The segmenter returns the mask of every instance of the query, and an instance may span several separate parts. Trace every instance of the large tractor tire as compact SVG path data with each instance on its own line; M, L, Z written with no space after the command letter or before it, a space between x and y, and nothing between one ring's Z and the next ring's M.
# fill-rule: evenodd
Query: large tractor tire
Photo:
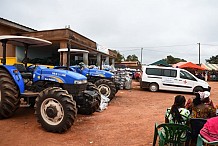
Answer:
M114 83L109 80L105 79L100 79L99 81L98 79L95 83L95 84L99 90L100 93L105 96L111 100L112 100L116 93L116 88Z
M68 92L58 87L50 87L48 88L47 88L41 92L40 93L36 100L35 108L35 112L37 119L37 120L46 131L51 132L58 133L62 133L68 130L73 124L76 118L77 114L76 102L73 99L72 95L68 94Z
M8 118L12 116L19 107L20 103L19 92L18 88L15 83L13 79L10 75L6 70L0 68L0 119Z

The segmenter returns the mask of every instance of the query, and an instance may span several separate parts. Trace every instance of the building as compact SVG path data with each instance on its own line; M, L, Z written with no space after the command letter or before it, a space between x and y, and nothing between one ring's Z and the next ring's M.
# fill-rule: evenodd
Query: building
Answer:
M118 63L116 61L115 66L117 68L124 68L137 69L141 69L141 65L139 61L125 61Z
M116 54L113 51L99 45L94 41L74 31L69 28L46 30L39 31L5 19L0 18L0 35L19 35L39 38L47 40L52 42L52 45L35 48L29 48L28 53L29 60L32 62L36 62L39 61L43 64L54 65L59 65L60 61L60 55L58 49L62 48L66 48L70 45L72 49L86 50L82 52L84 53L79 52L75 52L71 54L71 64L73 65L79 62L83 62L88 65L95 65L100 66L103 64L110 65L114 65L114 59L116 58ZM24 49L17 46L9 45L7 51L7 64L12 64L16 62L21 62L24 57ZM67 55L63 53L63 58L62 58L63 65L67 65ZM2 56L2 46L0 46L0 59Z

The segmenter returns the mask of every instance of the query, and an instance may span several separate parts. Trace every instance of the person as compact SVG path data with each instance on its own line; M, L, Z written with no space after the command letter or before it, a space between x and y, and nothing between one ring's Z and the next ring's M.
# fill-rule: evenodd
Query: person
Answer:
M178 96L175 96L174 104L169 108L166 110L165 117L165 123L171 123L187 125L189 123L190 115L190 111L185 108L185 105L186 101L185 97L181 95L176 95Z
M188 100L186 104L185 108L191 111L193 104L193 99L197 98L196 97L197 96L201 96L199 97L203 100L202 101L204 104L212 106L214 109L215 107L212 100L210 98L210 92L209 91L205 91L203 92L199 92L195 93L195 97L190 98Z
M212 102L209 98L210 94L210 92L206 91L204 92L199 92L197 93L195 98L193 100L192 104L188 109L190 110L191 114L191 118L202 118L206 119L216 116L216 111L215 107L214 107Z
M201 136L206 139L206 140L210 142L214 141L218 141L218 123L217 125L218 121L218 117L215 117L208 119L206 123L205 123L203 127L200 131Z

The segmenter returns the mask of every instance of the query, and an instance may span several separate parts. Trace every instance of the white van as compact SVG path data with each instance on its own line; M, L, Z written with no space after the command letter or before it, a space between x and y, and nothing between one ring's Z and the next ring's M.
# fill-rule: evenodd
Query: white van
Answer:
M140 83L140 87L143 88L148 88L150 91L155 92L159 90L165 90L176 91L189 92L208 91L210 91L211 88L208 83L200 79L199 79L189 72L187 70L178 68L167 67L151 66L143 66L142 71L143 71L142 76Z

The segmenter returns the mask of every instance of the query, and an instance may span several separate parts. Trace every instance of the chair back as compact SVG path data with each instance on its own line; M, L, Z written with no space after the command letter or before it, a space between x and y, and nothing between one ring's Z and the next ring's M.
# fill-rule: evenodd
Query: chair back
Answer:
M170 144L178 146L182 145L190 139L191 130L189 126L179 124L165 123L166 124L161 124L159 125L155 124L155 130L154 135L153 146L155 146L157 138L158 135L159 137L159 145L162 146L166 144Z
M193 139L197 139L198 135L199 133L200 135L200 131L203 127L207 120L202 118L191 118L190 122L191 130L191 138Z

